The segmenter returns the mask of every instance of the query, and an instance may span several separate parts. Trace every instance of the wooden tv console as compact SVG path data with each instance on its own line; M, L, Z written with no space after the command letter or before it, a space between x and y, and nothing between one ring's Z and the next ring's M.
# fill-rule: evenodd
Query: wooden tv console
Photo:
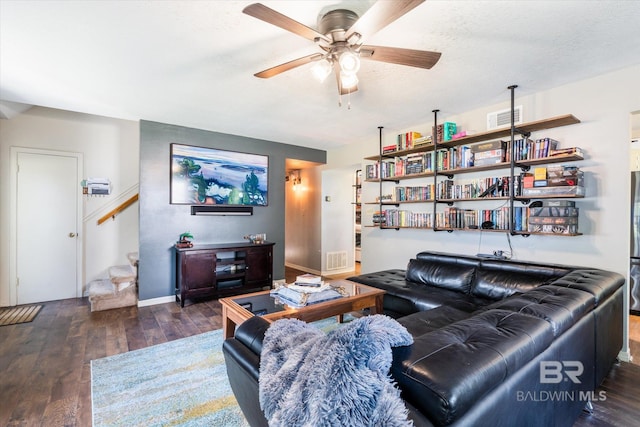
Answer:
M257 244L245 242L235 243L196 245L190 248L175 248L176 254L176 285L175 289L176 301L183 307L186 299L209 297L217 298L257 291L272 285L273 263L273 247L276 243L268 242Z

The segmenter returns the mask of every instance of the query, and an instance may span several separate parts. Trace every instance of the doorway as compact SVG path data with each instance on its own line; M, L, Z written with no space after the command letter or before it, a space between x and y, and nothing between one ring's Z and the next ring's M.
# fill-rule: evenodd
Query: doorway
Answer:
M12 147L11 152L12 181L11 186L12 213L11 218L10 272L11 304L16 305L78 297L82 296L81 265L82 241L79 235L82 209L80 191L80 183L82 171L82 154Z
M640 177L640 110L630 113L631 142L630 148L631 192L631 228L630 232L631 236L630 249L631 254L629 276L629 326L628 330L629 336L629 351L631 355L638 355L640 352L640 249L638 245L640 242L640 182L638 182ZM640 358L635 358L632 363L640 363Z

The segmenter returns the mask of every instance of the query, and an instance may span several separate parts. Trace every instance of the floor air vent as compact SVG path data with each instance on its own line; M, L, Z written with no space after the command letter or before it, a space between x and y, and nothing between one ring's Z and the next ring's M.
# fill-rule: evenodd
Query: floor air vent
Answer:
M511 122L511 109L506 109L504 110L496 111L487 114L487 130L492 130L497 128L501 128L506 126L510 126ZM521 105L514 108L514 120L516 125L522 123L523 106Z
M340 251L338 252L327 252L326 257L326 270L333 270L342 269L347 267L347 251Z

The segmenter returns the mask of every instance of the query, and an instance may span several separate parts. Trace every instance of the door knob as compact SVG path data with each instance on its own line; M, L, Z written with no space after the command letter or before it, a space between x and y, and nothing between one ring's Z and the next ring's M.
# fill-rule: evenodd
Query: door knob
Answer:
M71 238L72 238L76 237L76 233L70 232L68 236Z

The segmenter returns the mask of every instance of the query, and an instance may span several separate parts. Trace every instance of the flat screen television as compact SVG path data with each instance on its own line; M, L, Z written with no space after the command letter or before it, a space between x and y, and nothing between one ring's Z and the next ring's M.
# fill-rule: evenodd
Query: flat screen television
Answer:
M268 193L268 156L211 148L193 146L171 143L171 168L170 203L175 204L204 205L257 206L266 206Z

